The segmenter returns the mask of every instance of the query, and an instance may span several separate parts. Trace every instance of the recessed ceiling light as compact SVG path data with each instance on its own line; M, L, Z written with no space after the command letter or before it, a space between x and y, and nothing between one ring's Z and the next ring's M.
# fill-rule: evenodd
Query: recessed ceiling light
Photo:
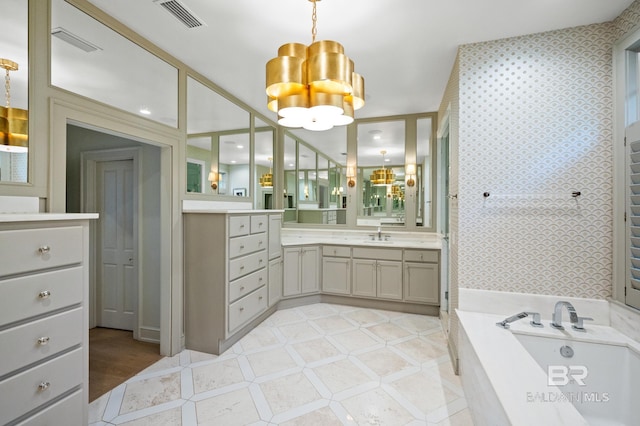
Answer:
M151 111L146 107L140 107L142 108L138 111L142 114L146 115L150 115L151 113Z
M289 163L289 167L293 167L295 165L291 163L290 165Z
M238 150L239 149L242 149L243 147L243 145L237 145Z
M236 160L231 160L230 162L233 164L237 163L236 162Z
M388 158L387 157L384 161L386 162L390 162L391 160Z

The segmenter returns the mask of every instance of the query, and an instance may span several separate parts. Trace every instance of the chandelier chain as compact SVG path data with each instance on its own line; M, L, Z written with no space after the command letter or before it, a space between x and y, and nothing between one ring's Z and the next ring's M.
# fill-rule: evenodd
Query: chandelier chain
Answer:
M314 43L316 39L317 31L317 17L316 0L311 0L313 4L312 15L312 32L311 30L312 36L312 43Z
M5 87L6 107L10 109L10 80L9 69L6 69L5 82Z

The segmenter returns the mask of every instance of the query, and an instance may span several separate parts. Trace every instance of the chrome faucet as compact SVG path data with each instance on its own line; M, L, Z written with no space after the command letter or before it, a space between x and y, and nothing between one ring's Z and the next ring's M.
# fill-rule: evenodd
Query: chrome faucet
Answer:
M382 240L381 227L382 226L378 226L377 230L378 240Z
M510 328L510 323L514 322L520 319L530 316L533 318L529 323L534 327L543 327L543 324L541 322L539 313L531 312L523 312L516 314L507 318L500 322L497 322L496 325L506 329Z
M570 317L570 321L574 326L579 324L578 316L575 309L571 303L567 301L560 301L555 304L554 311L552 315L552 320L551 325L552 327L560 330L564 330L564 327L562 325L562 308L566 307L569 313Z

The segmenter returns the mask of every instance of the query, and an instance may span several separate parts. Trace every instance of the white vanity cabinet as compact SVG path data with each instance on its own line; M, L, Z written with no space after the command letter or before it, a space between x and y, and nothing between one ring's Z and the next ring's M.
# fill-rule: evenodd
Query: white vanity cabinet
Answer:
M353 247L353 285L352 294L355 296L361 296L395 300L402 300L403 277L402 276L402 249L385 249L362 247Z
M276 279L275 288L279 287L277 262L279 258L279 250L273 250L276 242L280 241L280 221L271 217L281 217L281 211L260 211L190 212L184 214L185 280L185 344L187 348L215 354L219 354L242 336L241 331L269 308L269 296L277 298L277 294L269 283L270 279Z
M88 326L89 226L89 219L97 218L96 214L48 214L0 215L0 424L79 424L88 424Z
M284 297L296 296L320 292L320 246L300 246L298 247L284 247L284 254L283 294Z
M323 293L327 293L347 295L351 294L351 248L347 246L328 246L324 245L322 249L322 289Z
M430 304L438 305L440 292L439 285L439 250L417 250L405 249L404 254L404 300L414 302L420 302Z

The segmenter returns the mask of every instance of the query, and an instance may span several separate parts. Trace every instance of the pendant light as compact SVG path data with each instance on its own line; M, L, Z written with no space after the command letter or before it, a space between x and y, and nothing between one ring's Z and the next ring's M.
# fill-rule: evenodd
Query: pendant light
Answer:
M312 44L308 46L298 43L283 44L278 50L278 56L270 60L266 65L266 87L268 109L278 113L278 124L287 127L303 128L317 131L328 130L337 125L346 125L354 122L354 111L360 109L364 104L364 78L354 71L354 62L344 54L344 48L339 42L327 40L316 41L317 29L317 18L316 3L321 0L307 0L313 3L312 20Z
M374 170L370 177L371 184L379 186L384 185L389 185L395 182L395 175L392 169L386 169L384 165L384 157L387 151L385 150L380 151L383 157L382 168L380 169Z
M0 106L0 150L8 152L26 152L28 145L28 111L23 109L13 108L10 105L11 96L10 95L10 71L18 71L18 64L8 59L0 58L0 68L5 69L5 89L6 107Z

